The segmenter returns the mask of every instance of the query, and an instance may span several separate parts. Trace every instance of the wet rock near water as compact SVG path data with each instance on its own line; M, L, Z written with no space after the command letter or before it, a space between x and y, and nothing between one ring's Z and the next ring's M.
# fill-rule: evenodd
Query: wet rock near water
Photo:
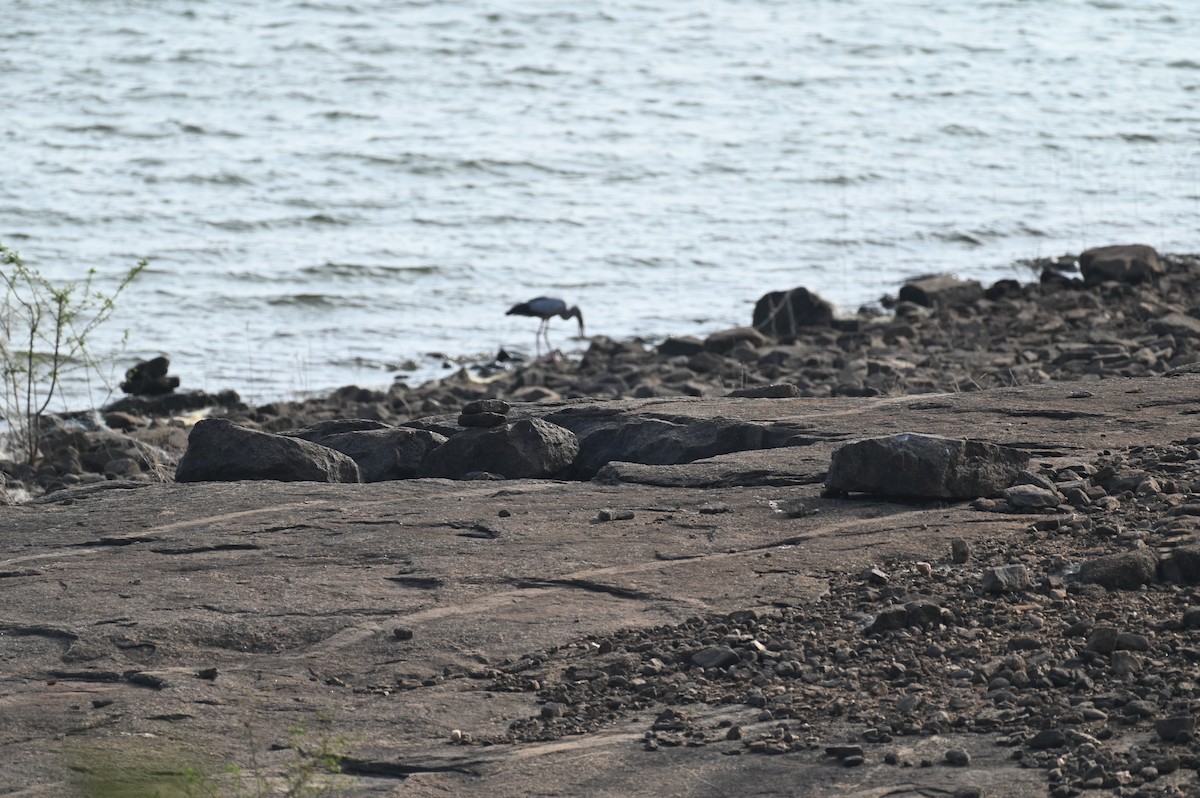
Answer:
M793 339L810 327L831 327L834 321L834 308L830 303L803 287L797 287L787 291L777 291L766 294L758 300L753 311L752 325L755 330L777 339Z
M943 274L919 278L906 283L899 292L899 301L910 302L929 308L951 307L968 305L984 298L985 294L983 287L977 280L962 280L953 275Z
M1132 284L1139 284L1162 276L1165 271L1163 263L1154 248L1146 245L1114 245L1090 249L1081 254L1079 262L1081 275L1087 284L1098 284L1108 281L1113 281Z
M120 388L128 394L143 396L153 396L172 392L179 387L180 381L178 377L168 375L169 365L169 359L163 355L148 361L140 362L125 372L125 380L120 384Z
M891 314L868 308L849 318L833 318L824 299L802 287L766 293L758 302L750 326L714 333L706 338L670 337L657 346L596 336L579 362L537 362L510 372L495 371L478 381L468 368L447 380L417 388L395 385L386 400L409 417L440 414L475 399L492 398L521 401L556 401L581 397L635 398L724 395L779 384L791 384L799 396L872 396L964 391L1053 381L1162 374L1200 358L1200 260L1190 255L1158 255L1151 249L1119 247L1030 263L1034 268L1058 277L1022 285L1010 279L984 289L975 281L942 274L919 279L902 286L900 301L890 300ZM1086 264L1086 280L1076 276L1081 264Z
M511 419L507 411L457 412L475 402L540 403L550 406L575 399L734 396L757 398L872 396L967 391L1061 380L1082 380L1181 373L1200 358L1200 258L1188 255L1160 255L1147 246L1123 245L1029 263L1043 278L1024 285L1008 279L981 291L974 281L944 274L918 278L901 287L900 299L882 302L892 313L866 308L851 318L832 318L827 301L800 287L764 295L749 326L698 337L674 337L654 345L595 337L580 361L542 361L515 366L511 360L486 366L480 378L467 367L448 378L413 388L398 382L387 391L348 386L321 397L249 408L232 392L209 394L195 391L126 397L103 409L113 428L126 433L175 416L207 414L270 433L284 433L327 421L366 419L396 427L415 425L447 437L467 426L501 426ZM584 447L572 476L586 479L611 462L689 462L695 456L682 450L672 459L653 454L653 447L597 445ZM53 490L90 472L32 474L14 467L6 470L10 477L38 490ZM1054 511L1048 496L1021 489L1008 506L1033 514ZM149 377L166 375L161 361L148 361L129 370ZM688 447L700 458L729 447L758 448L747 438L700 454L702 446ZM183 449L173 448L159 454L168 476ZM1076 507L1094 499L1068 488L1062 500ZM91 472L105 478L121 478L118 470ZM426 420L458 413L435 427ZM1083 399L1075 414L1089 412Z
M197 390L195 391L173 392L155 395L131 395L115 401L103 408L104 414L121 413L144 418L166 418L189 414L199 411L212 411L223 414L239 415L251 413L251 408L242 402L240 396L234 391L222 391L215 394Z

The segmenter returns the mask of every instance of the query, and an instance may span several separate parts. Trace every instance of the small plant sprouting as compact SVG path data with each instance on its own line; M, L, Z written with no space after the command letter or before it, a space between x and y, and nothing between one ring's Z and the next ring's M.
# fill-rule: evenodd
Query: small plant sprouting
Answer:
M356 780L341 774L341 764L349 745L346 736L332 734L332 717L318 712L316 720L322 729L313 735L303 728L290 728L287 749L290 753L289 761L269 765L260 755L260 746L249 720L242 725L247 748L245 766L232 763L220 766L210 759L206 764L198 764L194 746L151 739L77 743L68 748L68 767L73 773L73 787L80 798L332 798L345 795Z
M56 284L25 263L17 252L0 244L0 373L1 412L8 425L15 454L32 467L38 466L43 453L41 436L43 415L61 389L62 379L69 371L83 370L86 377L103 375L88 348L89 336L114 313L116 299L147 266L147 261L141 260L126 272L112 293L104 293L94 287L95 269L90 270L82 281Z

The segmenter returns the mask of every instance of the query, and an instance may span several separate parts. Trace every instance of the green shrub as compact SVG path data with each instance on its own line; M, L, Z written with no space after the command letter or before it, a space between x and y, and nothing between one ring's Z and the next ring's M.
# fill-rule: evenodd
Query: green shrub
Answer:
M263 760L261 748L248 721L243 728L246 746L244 766L232 763L221 765L213 753L200 751L196 745L154 737L128 737L71 741L64 747L71 794L77 798L330 798L346 795L357 780L341 773L341 762L349 747L346 737L334 734L331 717L317 712L318 730L311 732L301 727L288 730L287 757L271 757L271 763ZM284 746L271 746L273 752Z

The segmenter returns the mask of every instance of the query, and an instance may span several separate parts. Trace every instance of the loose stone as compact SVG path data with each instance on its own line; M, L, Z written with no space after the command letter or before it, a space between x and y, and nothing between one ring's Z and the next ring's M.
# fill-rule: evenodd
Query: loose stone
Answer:
M970 755L965 749L959 748L952 748L945 751L944 760L948 765L959 767L967 767L970 763Z
M1024 564L1012 564L1004 566L985 569L983 573L982 586L985 592L994 593L1015 592L1026 589L1032 585L1028 570Z

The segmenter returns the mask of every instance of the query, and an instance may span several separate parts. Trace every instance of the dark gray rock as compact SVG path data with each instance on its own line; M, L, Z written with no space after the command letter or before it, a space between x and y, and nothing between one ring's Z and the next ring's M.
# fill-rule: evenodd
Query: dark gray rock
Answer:
M129 395L104 407L102 412L125 412L145 416L163 417L211 407L221 407L233 409L245 408L236 392L228 390L213 394L197 390L196 391L172 392L150 396Z
M1178 547L1171 551L1166 562L1164 562L1164 574L1169 574L1172 581L1190 585L1200 584L1200 545L1193 544Z
M1118 636L1116 649L1121 650L1141 652L1148 652L1150 647L1149 640L1145 635L1131 632L1121 632Z
M1019 484L1003 490L1004 498L1011 508L1019 510L1033 510L1057 507L1065 498L1055 490L1046 488L1031 484Z
M1140 548L1132 551L1103 556L1085 562L1081 565L1078 577L1081 582L1096 584L1113 589L1136 589L1140 586L1155 581L1159 562L1153 552L1146 548Z
M1024 564L1012 564L1004 566L984 569L982 577L982 587L984 591L990 593L1017 592L1029 588L1032 583L1028 570Z
M951 274L939 274L925 277L911 281L902 286L899 292L899 300L910 302L929 308L942 307L951 307L967 305L984 297L984 289L977 280L962 280Z
M1030 485L1042 488L1052 492L1058 489L1055 483L1048 477L1040 473L1027 469L1019 474L1017 479L1015 485Z
M701 339L691 336L682 336L680 337L669 337L657 347L658 354L664 357L684 356L690 357L704 350L704 343Z
M853 756L863 756L865 749L860 745L845 744L847 745L836 745L826 746L824 750L826 755L841 760Z
M1087 250L1079 255L1080 270L1085 282L1089 285L1111 280L1129 283L1140 283L1163 274L1165 270L1156 250L1148 245L1131 244L1099 247Z
M944 760L947 765L958 767L967 767L970 763L970 756L967 750L963 748L951 748L946 751L944 755Z
M865 630L866 634L873 634L902 629L908 627L908 614L905 608L901 606L893 606L882 610Z
M865 632L869 634L912 627L932 628L942 624L951 625L954 621L953 614L932 601L918 600L899 606L890 607L880 612Z
M701 649L692 654L690 659L692 664L705 669L714 668L725 668L740 661L738 653L727 646L715 646Z
M445 442L447 437L433 432L407 427L394 427L380 422L363 419L324 421L284 435L302 439L333 449L351 457L358 464L364 482L416 478L422 460L428 453Z
M556 424L540 419L523 419L500 427L468 429L451 437L443 444L426 455L420 466L421 476L457 479L473 472L484 471L511 479L552 477L570 466L579 452L579 441L571 431Z
M458 417L457 422L460 426L466 427L485 428L499 426L507 422L507 417L503 414L492 412L478 412L474 413L463 413Z
M1189 736L1195 727L1195 721L1193 717L1185 715L1178 715L1159 719L1155 721L1155 731L1162 740L1169 742L1173 742L1186 732Z
M168 376L169 359L164 356L160 356L144 362L140 362L126 371L125 379L120 385L121 389L128 394L143 396L154 396L173 392L181 383L177 376Z
M505 415L511 410L511 406L508 402L498 399L484 399L470 402L463 407L462 412L463 415L470 415L486 413L492 413L501 415Z
M767 341L766 337L755 329L750 327L739 327L713 333L706 338L704 342L705 351L721 354L728 353L741 343L747 343L755 348L764 345Z
M1012 483L1029 462L1029 455L1019 450L994 444L913 433L864 440L842 446L833 453L825 486L831 490L905 497L959 499L997 496Z
M670 415L629 415L606 410L601 406L583 406L568 408L548 414L546 420L571 430L579 439L580 451L573 469L574 476L591 479L608 463L631 463L651 465L670 465L688 463L729 453L806 444L814 441L811 431L784 424L768 424L724 418L699 419Z
M923 628L934 628L941 624L950 625L955 621L953 614L934 602L927 600L918 600L905 604L908 621L908 625Z
M1085 647L1089 651L1107 655L1111 654L1116 650L1120 634L1117 628L1105 625L1096 627L1089 633Z
M792 339L805 327L829 327L833 324L834 310L830 303L803 287L797 287L787 291L777 291L766 294L757 301L752 318L753 327L764 334L777 338Z
M955 538L951 540L951 554L952 562L959 564L965 563L970 559L971 553L970 543L965 538Z
M1063 747L1067 742L1066 735L1061 729L1043 729L1035 734L1028 742L1029 747L1036 750L1045 750Z
M351 457L327 447L301 439L261 432L238 426L225 419L204 419L197 423L188 438L188 446L177 467L175 478L178 482L261 480L337 482L362 482L359 468Z

